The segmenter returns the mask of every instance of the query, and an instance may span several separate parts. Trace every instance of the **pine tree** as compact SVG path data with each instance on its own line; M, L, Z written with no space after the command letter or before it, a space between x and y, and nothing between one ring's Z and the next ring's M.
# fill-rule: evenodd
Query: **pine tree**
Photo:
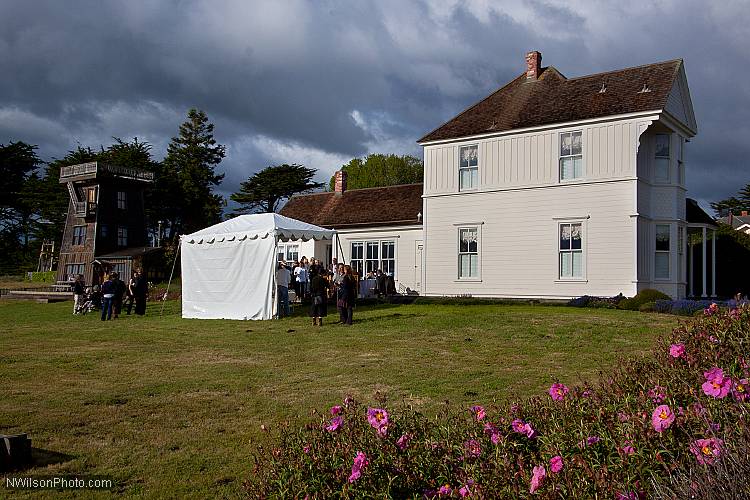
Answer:
M273 212L277 209L279 202L297 193L307 192L323 186L322 184L312 181L317 171L298 164L281 164L283 165L270 166L258 172L242 183L239 191L231 195L232 200L241 205L233 212L237 214L249 213L257 211L264 212Z
M164 215L170 227L170 235L185 234L220 221L224 202L221 196L213 193L213 189L222 182L224 175L216 173L215 169L225 156L225 147L217 143L213 137L214 125L208 122L206 113L192 108L188 113L188 119L179 127L179 136L172 138L161 170L158 174L157 191L169 193Z

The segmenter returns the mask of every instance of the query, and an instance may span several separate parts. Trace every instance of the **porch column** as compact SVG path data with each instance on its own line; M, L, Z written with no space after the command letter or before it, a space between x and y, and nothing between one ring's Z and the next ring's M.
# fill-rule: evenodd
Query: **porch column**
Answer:
M688 254L689 258L688 265L689 269L688 276L688 289L690 297L694 297L694 284L693 265L694 253L692 244L690 242L689 231L688 234Z
M712 267L712 272L711 293L711 297L716 297L716 231L712 229L712 259L711 263Z
M702 230L702 298L707 298L707 261L706 252L707 248L706 241L707 234L706 227L703 227Z

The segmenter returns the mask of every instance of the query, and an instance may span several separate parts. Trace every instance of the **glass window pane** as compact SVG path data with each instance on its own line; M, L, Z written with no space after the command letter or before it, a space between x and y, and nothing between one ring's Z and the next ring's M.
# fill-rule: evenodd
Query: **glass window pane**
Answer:
M566 157L568 158L560 158L560 179L563 180L572 179L574 174L574 164L572 158Z
M571 242L571 248L580 250L582 246L582 237L581 224L573 224L570 226Z
M572 146L572 135L569 133L560 133L560 156L567 156L571 154Z
M572 136L571 155L578 155L582 154L582 132L572 132Z
M669 166L670 160L667 158L655 158L654 162L655 168L655 179L661 181L669 181Z
M468 277L469 269L469 260L470 256L467 254L462 254L459 258L459 277Z
M655 259L655 278L665 279L669 278L669 252L656 252Z
M474 168L470 170L471 180L471 188L475 188L478 187L478 168Z
M670 251L670 226L668 225L656 224L656 251Z
M478 277L478 255L474 254L473 254L471 255L470 256L470 276L473 277Z
M572 269L572 260L570 252L560 252L560 277L571 277Z
M666 134L657 134L655 137L656 141L655 152L655 156L660 157L670 157L670 136Z
M478 156L477 145L473 146L468 146L460 148L459 166L463 167L478 166Z
M560 249L565 250L570 249L571 241L571 224L560 224Z
M571 269L571 277L581 278L583 275L583 259L582 252L572 252L571 255L572 264Z

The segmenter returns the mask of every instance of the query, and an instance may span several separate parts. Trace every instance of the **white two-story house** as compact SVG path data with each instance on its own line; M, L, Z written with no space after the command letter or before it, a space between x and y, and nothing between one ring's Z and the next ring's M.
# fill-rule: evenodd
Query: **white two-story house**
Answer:
M584 295L634 295L644 288L656 288L676 298L685 297L688 277L686 196L685 181L686 143L698 132L682 59L568 79L553 67L542 68L540 52L532 52L526 55L526 72L417 141L424 148L423 237L423 295L468 295L480 297L566 298Z

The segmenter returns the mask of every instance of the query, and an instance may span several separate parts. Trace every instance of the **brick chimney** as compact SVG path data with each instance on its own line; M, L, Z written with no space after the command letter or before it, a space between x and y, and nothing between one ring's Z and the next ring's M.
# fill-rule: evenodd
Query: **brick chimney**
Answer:
M339 195L343 194L346 190L347 184L347 172L340 170L335 172L334 192Z
M741 216L745 217L748 216L748 211L744 210L741 211Z
M541 72L541 66L542 56L540 52L536 51L532 51L527 53L525 58L526 62L526 77L527 81L537 80Z

